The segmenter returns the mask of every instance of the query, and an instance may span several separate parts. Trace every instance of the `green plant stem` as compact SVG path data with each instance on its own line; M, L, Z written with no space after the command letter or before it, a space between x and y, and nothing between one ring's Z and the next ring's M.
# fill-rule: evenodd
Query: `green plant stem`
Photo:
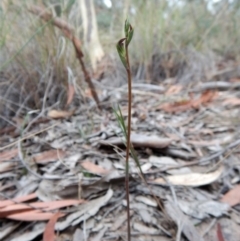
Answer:
M129 61L128 50L127 41L125 41L126 56L127 68L126 66L128 81L128 119L127 134L127 138L126 157L126 172L125 181L127 208L127 219L128 225L127 223L128 229L128 241L132 240L131 239L131 235L130 218L130 209L129 190L129 159L130 147L131 125L131 112L132 94L132 84L130 66Z

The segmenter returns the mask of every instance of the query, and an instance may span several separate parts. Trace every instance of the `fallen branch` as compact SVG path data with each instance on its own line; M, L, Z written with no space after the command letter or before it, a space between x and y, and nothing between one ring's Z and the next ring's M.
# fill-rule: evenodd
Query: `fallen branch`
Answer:
M53 17L53 15L45 9L41 7L37 6L31 6L29 9L30 12L36 15L37 15L46 22L51 21L53 25L61 29L65 36L67 38L72 41L73 45L75 49L77 59L78 59L84 74L85 80L87 83L90 89L92 95L99 109L101 109L99 99L93 83L92 82L90 75L85 66L83 59L84 56L81 49L81 41L74 35L74 31L72 27L67 23L63 20L57 17Z

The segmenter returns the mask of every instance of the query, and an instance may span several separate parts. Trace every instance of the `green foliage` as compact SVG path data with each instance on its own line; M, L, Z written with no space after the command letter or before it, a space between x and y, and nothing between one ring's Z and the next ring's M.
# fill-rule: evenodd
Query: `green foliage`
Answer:
M125 38L120 39L117 44L116 47L120 58L125 68L127 68L127 48L131 41L133 36L134 31L131 25L128 20L129 19L126 19L124 29L125 34Z
M95 176L93 174L83 170L82 172L84 177L89 178L91 178Z

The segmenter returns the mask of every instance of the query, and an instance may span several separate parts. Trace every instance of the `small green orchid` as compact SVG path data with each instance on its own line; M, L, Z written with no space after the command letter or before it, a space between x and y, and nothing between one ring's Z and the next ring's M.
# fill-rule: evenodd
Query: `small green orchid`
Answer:
M125 24L124 30L125 34L125 38L120 39L117 44L116 47L120 58L125 68L127 68L127 48L131 41L133 36L134 30L130 23L129 23L128 19L126 19Z
M137 159L137 157L134 151L130 141L131 131L131 114L132 92L131 88L132 84L131 75L131 70L129 61L128 50L128 46L130 43L132 39L134 31L131 25L127 19L125 22L124 30L125 34L125 37L119 40L116 46L119 56L127 72L128 84L128 121L127 128L126 128L122 114L120 108L119 109L119 115L116 110L115 113L122 129L125 137L126 139L126 167L125 186L126 190L127 212L127 224L128 236L127 240L130 241L131 239L131 234L130 215L129 184L129 154L131 153L139 167L141 171L141 167Z

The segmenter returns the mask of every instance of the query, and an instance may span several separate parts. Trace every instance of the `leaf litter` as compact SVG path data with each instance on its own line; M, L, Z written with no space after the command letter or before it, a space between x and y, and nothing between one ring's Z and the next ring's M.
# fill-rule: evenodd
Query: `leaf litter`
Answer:
M220 239L220 232L216 222L216 217L221 225L222 236L227 240L236 240L240 200L239 195L239 159L240 133L237 87L232 83L218 85L211 83L199 83L191 91L179 84L172 83L172 87L162 89L163 94L157 94L141 85L145 95L138 88L133 90L133 133L131 139L147 182L147 186L140 178L138 168L130 158L130 208L133 240L201 240ZM86 107L92 111L86 112L84 106L79 109L70 110L75 94L73 86L69 85L68 99L65 110L49 110L47 120L31 126L22 138L22 154L25 166L19 159L19 151L16 137L1 138L0 167L0 208L1 230L1 240L12 240L16 241L29 240L57 240L66 235L74 240L123 240L126 235L126 213L124 179L125 171L125 152L124 139L108 101L102 105L106 107L103 114L95 110L96 106ZM123 110L127 109L124 98L125 87L120 90L116 89L109 90L109 99L117 95L121 97L117 100ZM28 171L26 165L42 177L39 178ZM158 201L164 204L164 211L159 210ZM226 231L231 228L231 232Z

